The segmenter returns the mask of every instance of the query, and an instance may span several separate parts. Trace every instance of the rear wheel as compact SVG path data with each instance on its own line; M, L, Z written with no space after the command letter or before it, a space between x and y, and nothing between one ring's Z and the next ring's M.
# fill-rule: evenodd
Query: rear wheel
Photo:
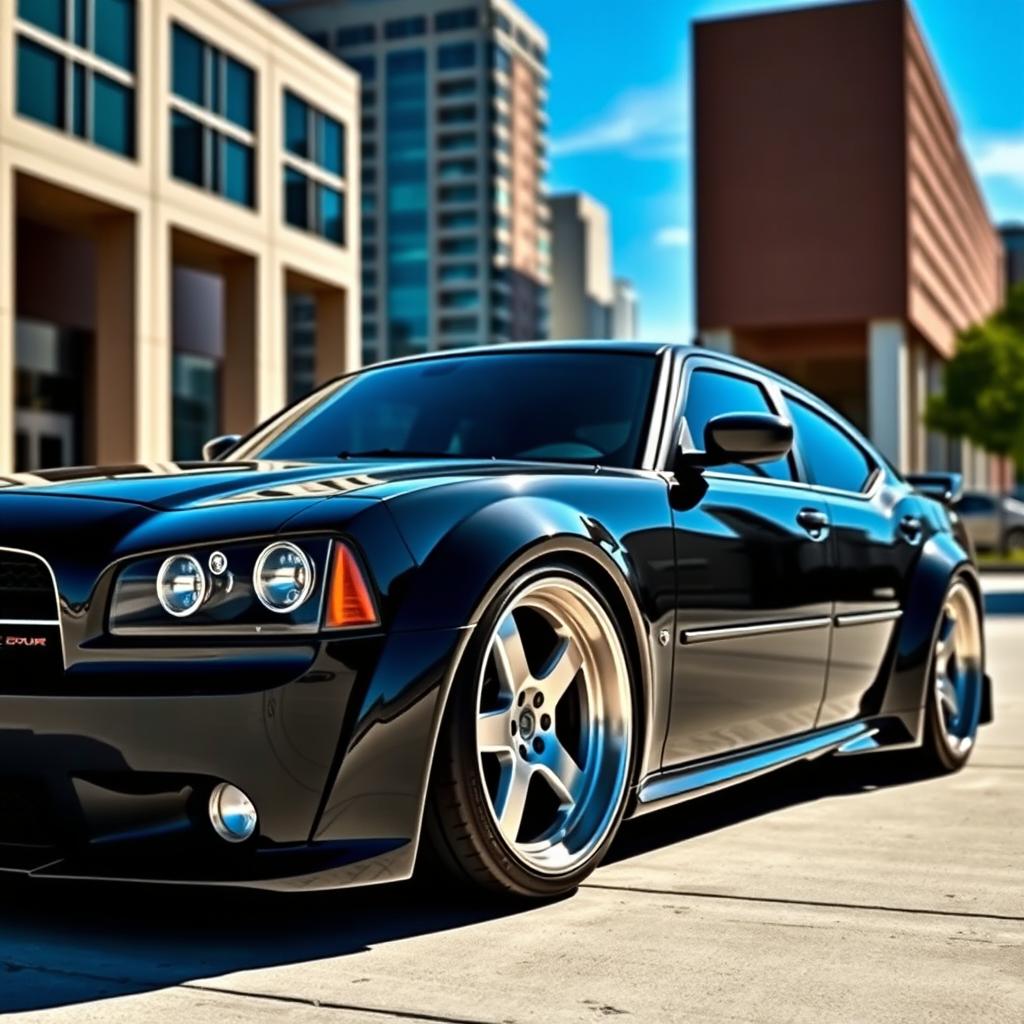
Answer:
M921 755L929 767L940 772L955 771L966 763L973 748L979 723L984 689L984 657L981 618L977 600L971 588L962 578L956 578L951 585L944 602L935 636L926 713L925 737Z
M614 616L598 589L575 569L560 567L531 571L505 588L482 618L456 676L439 744L428 823L433 842L442 860L464 878L494 889L523 896L550 897L573 889L598 865L621 820L632 770L634 718L630 665Z

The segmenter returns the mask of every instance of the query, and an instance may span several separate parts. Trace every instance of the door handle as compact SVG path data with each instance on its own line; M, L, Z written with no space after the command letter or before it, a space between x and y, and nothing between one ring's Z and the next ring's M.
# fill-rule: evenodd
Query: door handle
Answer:
M824 531L829 525L829 518L827 514L817 509L809 508L804 508L798 513L796 518L799 525L804 529L812 536L818 535Z
M906 515L900 520L899 529L904 538L910 542L915 543L920 539L922 532L922 522L920 518L912 515Z

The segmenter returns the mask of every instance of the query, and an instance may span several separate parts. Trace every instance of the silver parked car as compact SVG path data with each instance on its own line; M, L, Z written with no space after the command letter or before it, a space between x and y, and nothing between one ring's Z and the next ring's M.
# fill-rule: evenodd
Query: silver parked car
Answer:
M981 550L1003 549L1005 536L1005 549L1009 551L1024 550L1024 501L1008 496L1004 497L983 492L965 492L955 507L956 512L960 515L976 547ZM1000 514L1000 502L1002 502L1002 514Z

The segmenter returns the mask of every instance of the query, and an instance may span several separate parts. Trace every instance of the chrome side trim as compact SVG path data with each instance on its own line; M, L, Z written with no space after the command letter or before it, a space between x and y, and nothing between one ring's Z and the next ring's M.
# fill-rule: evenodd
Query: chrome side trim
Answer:
M720 758L704 764L668 772L644 781L639 788L638 799L641 804L650 804L704 789L712 788L745 776L753 776L814 755L837 749L873 731L865 723L854 723L825 730L747 753Z
M0 619L0 626L60 626L60 620L12 619Z
M0 545L0 552L12 553L34 558L43 564L49 574L53 587L54 595L58 616L57 622L32 622L27 624L38 625L54 625L58 627L61 645L61 654L63 667L67 670L67 660L63 624L60 614L60 594L53 568L47 560L35 552ZM12 620L5 624L14 624Z
M884 611L842 614L835 617L835 626L844 627L887 622L899 620L903 614L901 609L895 609Z
M680 635L680 643L687 645L712 641L822 628L831 625L832 621L830 616L745 625L717 627L706 627L684 630Z

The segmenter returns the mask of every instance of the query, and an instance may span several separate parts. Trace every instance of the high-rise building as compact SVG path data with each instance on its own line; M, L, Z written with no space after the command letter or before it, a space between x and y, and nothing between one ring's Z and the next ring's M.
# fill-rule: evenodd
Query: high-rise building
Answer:
M198 457L203 442L216 433L247 431L300 390L359 364L358 77L249 0L0 0L0 472L86 462L126 463ZM286 341L286 306L293 292L314 295L312 352L296 352Z
M1002 226L1000 230L1005 252L1005 261L1006 281L1008 289L1024 283L1024 223L1010 223Z
M612 337L618 340L636 340L639 335L639 299L633 283L628 279L620 277L615 279L614 286L614 305L613 314Z
M547 41L544 33L509 0L264 0L272 9L362 75L363 354L366 361L445 348L548 336L549 228L543 180L547 167Z
M982 455L924 430L923 411L928 395L942 385L942 367L954 352L958 332L992 313L1003 302L1003 249L961 145L956 118L928 49L905 0L862 1L698 22L694 31L695 190L698 324L703 342L765 364L812 388L849 416L902 469L963 468L974 481L983 484L990 468Z
M551 310L551 337L555 339L612 338L614 292L612 274L610 219L606 208L590 196L581 193L552 196L550 201L552 269Z

